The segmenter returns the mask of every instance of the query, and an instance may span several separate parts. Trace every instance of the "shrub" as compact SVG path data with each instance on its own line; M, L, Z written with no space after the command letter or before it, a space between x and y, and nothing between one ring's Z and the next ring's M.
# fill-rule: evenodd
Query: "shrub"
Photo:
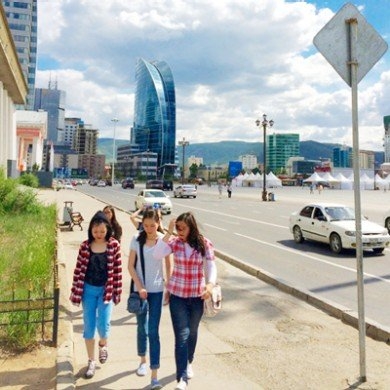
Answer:
M26 186L34 188L38 188L39 182L37 176L31 173L27 173L20 176L19 180L20 184L22 184Z

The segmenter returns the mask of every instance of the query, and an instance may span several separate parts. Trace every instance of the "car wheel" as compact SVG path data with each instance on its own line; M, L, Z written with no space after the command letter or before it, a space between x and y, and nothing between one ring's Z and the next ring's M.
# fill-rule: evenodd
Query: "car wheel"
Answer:
M385 229L386 227L390 235L390 218L386 218L385 225Z
M176 196L178 195L174 194L174 198L178 197Z
M299 226L295 225L293 229L293 233L294 241L297 243L302 243L304 240L304 236L303 238L302 232Z
M332 233L330 237L329 243L331 251L336 254L339 254L342 250L342 243L341 239L339 235L335 233Z
M373 248L373 252L376 254L380 254L383 253L383 252L385 248Z

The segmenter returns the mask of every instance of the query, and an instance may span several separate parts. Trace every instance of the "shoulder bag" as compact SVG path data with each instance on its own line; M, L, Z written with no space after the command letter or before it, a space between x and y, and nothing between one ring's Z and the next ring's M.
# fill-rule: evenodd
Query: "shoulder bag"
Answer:
M208 299L204 299L204 316L209 317L213 317L221 311L222 307L222 291L221 286L217 283L213 286L211 295ZM204 270L205 282L207 285L207 273L206 260L207 259L203 258L203 266Z
M130 293L127 302L127 308L128 312L139 315L144 313L147 309L147 301L140 298L139 292L134 292L134 282L135 281L131 280L130 289ZM141 265L143 278L145 283L145 266L143 249L143 245L140 244ZM134 264L134 267L136 270L137 258L136 256Z

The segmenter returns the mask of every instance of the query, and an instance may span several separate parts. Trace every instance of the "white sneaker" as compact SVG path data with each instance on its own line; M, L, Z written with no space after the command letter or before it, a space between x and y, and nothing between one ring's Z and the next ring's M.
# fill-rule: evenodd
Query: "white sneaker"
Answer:
M137 375L140 376L146 376L147 372L147 364L145 363L141 363L138 368L136 372Z
M181 379L180 382L178 382L175 388L175 390L186 390L187 388L187 383L183 380L185 379Z
M187 373L187 378L190 379L194 377L194 373L193 371L192 364L190 363L188 363L186 371Z
M89 360L88 359L88 364L87 369L84 375L85 378L88 379L92 378L95 374L95 368L96 366L95 361Z

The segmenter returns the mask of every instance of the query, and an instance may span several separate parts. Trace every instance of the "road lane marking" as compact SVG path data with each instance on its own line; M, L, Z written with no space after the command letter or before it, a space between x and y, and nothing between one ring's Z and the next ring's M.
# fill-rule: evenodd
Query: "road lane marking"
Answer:
M259 224L271 226L284 229L289 229L289 227L261 221L254 219L237 216L229 214L201 208L190 206L186 206L186 208L199 211L202 211L210 214L211 213L226 217L230 218L228 219L234 218L240 220L238 221L243 221L257 223Z
M227 229L225 229L218 227L214 225L212 225L205 223L207 224L203 224L206 226L211 227L215 229L223 231L227 231Z
M255 241L264 245L270 246L274 248L299 255L315 261L346 270L352 272L356 274L358 270L345 266L341 265L325 260L323 260L291 248L286 248L279 245L267 242L248 236L238 233L233 233L236 235L245 238L249 240ZM386 283L390 283L389 279L382 278L382 277L364 272L364 275L370 278L376 279Z

